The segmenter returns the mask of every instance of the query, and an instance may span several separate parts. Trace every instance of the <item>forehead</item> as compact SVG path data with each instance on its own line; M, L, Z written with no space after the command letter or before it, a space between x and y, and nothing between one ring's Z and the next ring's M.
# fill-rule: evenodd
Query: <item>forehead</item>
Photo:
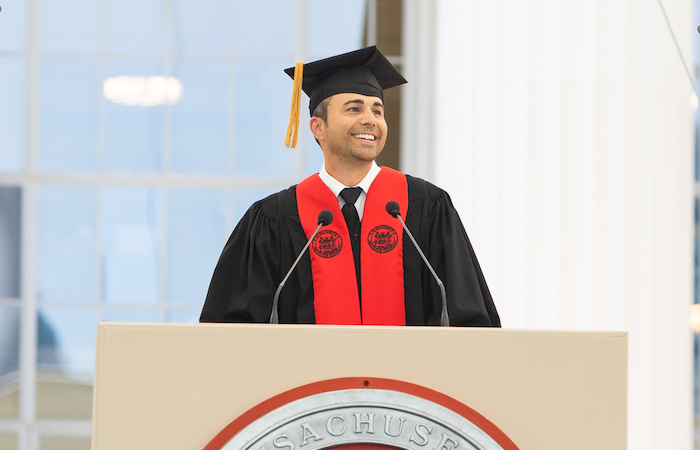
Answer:
M378 105L384 107L383 102L381 98L374 96L366 96L361 94L351 93L342 93L333 95L330 99L329 106L341 106L349 102L354 102L361 103L367 105Z

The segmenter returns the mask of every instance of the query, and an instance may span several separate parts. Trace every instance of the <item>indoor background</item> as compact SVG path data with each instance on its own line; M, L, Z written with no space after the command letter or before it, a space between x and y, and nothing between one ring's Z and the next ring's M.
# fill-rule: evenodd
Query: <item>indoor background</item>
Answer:
M629 449L697 449L697 386L694 394L693 334L689 324L690 305L697 301L697 232L693 233L693 203L697 195L697 97L688 76L700 84L699 0L495 0L62 0L6 0L0 13L0 450L89 449L96 326L99 321L196 322L217 257L235 224L253 201L295 183L321 168L321 152L307 131L296 150L283 147L292 85L283 68L376 43L410 82L386 93L389 141L380 162L430 180L450 192L476 250L506 328L630 331Z

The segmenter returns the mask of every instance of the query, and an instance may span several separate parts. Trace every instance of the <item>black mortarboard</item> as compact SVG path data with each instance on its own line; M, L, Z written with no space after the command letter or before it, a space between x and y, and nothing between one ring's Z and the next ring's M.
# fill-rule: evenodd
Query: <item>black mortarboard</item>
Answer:
M292 108L286 143L288 147L293 125L298 128L301 89L310 97L309 107L311 115L321 101L333 95L341 93L355 93L370 96L375 96L383 99L383 90L406 83L405 79L379 50L375 45L358 50L305 64L299 63L294 67L284 70L295 81L292 102ZM298 73L302 74L301 80L294 76ZM292 141L292 148L296 145L295 137Z

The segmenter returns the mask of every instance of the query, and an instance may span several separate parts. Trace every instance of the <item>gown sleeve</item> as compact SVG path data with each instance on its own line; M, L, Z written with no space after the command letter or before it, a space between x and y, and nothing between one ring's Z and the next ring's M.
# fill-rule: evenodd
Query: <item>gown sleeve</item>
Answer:
M431 255L436 262L440 265L447 294L448 310L452 324L456 326L475 326L500 327L500 320L483 274L472 246L461 221L447 193L443 191L433 206L434 225L435 229L431 234L432 239L431 246L435 251Z
M264 323L269 321L273 298L279 280L280 264L279 249L280 245L279 218L268 214L263 205L275 203L266 199L254 204L246 213L234 230L224 248L214 272L200 318L200 322L257 322Z
M409 181L409 215L414 208L414 215L407 217L407 224L412 231L420 237L416 237L423 250L445 287L450 326L500 327L500 319L475 253L458 214L446 192L429 183L413 178L413 182ZM407 314L411 310L414 314L413 325L421 321L417 316L422 314L422 324L429 325L439 325L441 308L441 297L439 287L421 260L420 276L412 276L412 278L421 278L422 312L414 305L407 305ZM420 258L413 249L404 246L406 257L413 259ZM407 279L407 284L412 283Z

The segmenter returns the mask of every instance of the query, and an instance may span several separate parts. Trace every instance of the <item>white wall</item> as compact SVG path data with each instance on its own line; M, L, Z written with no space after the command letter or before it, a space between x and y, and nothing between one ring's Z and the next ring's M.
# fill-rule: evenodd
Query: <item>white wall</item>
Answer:
M404 116L407 125L402 134L404 171L426 177L449 191L468 229L506 328L630 330L629 449L690 449L692 445L692 337L687 316L692 297L693 201L691 86L656 0L565 1L561 0L407 0L405 9L404 74L410 83L405 87ZM691 61L692 12L690 0L664 0L664 5L687 62Z

